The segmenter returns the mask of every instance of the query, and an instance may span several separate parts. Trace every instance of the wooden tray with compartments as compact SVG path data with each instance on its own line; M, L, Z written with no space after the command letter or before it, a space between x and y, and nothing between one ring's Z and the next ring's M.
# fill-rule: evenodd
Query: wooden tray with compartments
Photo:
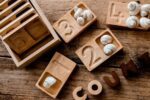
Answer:
M106 20L106 24L109 25L116 26L127 27L125 28L129 27L126 25L126 19L130 16L129 13L128 9L127 8L128 2L124 3L126 2L124 2L110 1L109 4L107 16ZM139 25L140 26L138 26L135 28L133 29L136 29L147 30L143 28ZM140 18L139 14L138 17L139 18Z
M76 51L76 53L80 59L84 64L89 71L92 71L93 70L105 61L115 54L122 49L123 49L123 47L119 41L112 32L108 29L104 31L98 36L94 39L91 41L90 41ZM117 49L110 55L106 55L103 50L104 46L100 41L100 38L104 35L110 35L113 39L112 44L113 42L114 46L115 44Z
M60 41L57 35L53 29L51 24L50 24L48 20L44 14L35 0L27 1L29 0L2 0L0 4L0 32L1 38L6 47L8 51L12 57L17 67L24 66L28 65L29 64L39 57L42 54L47 51L51 48L59 43Z
M66 57L61 54L57 52L56 52L50 62L45 70L42 74L37 83L36 82L36 87L40 89L47 94L53 98L56 98L62 88L72 72L76 66L76 63ZM48 77L50 76L56 79L56 83L50 87L49 88L45 88L43 85L44 82L47 77Z
M55 23L54 24L53 26L54 28L65 42L68 43L72 40L78 35L85 29L95 21L97 17L96 16L85 3L81 2L74 7L78 7L84 9L90 10L93 16L92 20L88 21L85 21L85 24L82 26L80 26L77 22L74 17L75 11L74 13L74 8L69 11Z

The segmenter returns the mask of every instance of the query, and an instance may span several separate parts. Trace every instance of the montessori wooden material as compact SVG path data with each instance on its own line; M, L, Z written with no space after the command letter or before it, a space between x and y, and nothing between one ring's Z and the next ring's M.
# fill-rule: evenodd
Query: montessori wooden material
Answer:
M106 24L109 25L115 26L128 27L126 24L126 19L130 16L129 13L128 9L127 8L128 2L124 3L126 2L124 2L110 1L109 4L107 16L106 20ZM141 29L146 30L139 25L133 29ZM139 14L137 17L140 18Z
M102 85L99 81L95 80L91 80L93 81L89 82L88 86L88 90L90 94L95 95L99 95L102 91Z
M103 78L107 85L111 87L112 88L117 88L120 84L120 79L116 72L114 71L111 72L111 73L113 80L112 82L112 79L109 78L111 77L105 76Z
M130 76L134 76L138 74L138 69L137 65L132 61L134 60L130 60L127 64L123 63L122 63L120 67L121 67L123 75L127 78Z
M12 3L12 0L4 0L7 1L8 6L3 9L2 10L0 16L1 21L0 22L0 32L1 38L8 51L12 57L17 67L24 66L26 66L32 62L36 59L41 55L59 43L60 41L52 26L48 20L45 16L41 9L35 0L31 0L30 2L27 0L14 0ZM0 3L0 4L1 5L4 2Z
M65 42L68 43L78 35L91 24L96 20L96 16L88 7L85 3L81 2L75 6L78 7L89 10L91 11L93 15L93 19L89 21L85 22L86 23L82 26L80 26L77 22L74 17L74 8L72 9L68 12L55 23L54 24L53 26L54 28Z
M123 47L119 41L112 32L108 29L104 31L103 32L91 41L90 41L76 51L76 53L80 59L84 64L89 71L91 71L97 67L105 61L107 60L115 54L122 49L123 49ZM116 50L110 55L106 55L103 50L104 46L100 41L100 38L104 35L109 35L113 38L113 42L112 43L116 46Z
M54 98L56 98L62 88L66 82L72 72L76 65L76 63L67 58L61 54L57 52L53 57L45 70L41 76L36 84L36 87L40 89L44 92L50 96ZM54 77L56 80L56 84L55 84L49 88L47 88L43 87L43 83L47 77L50 77L48 76Z
M80 86L76 87L73 91L72 95L73 95L74 100L87 100L87 96L88 98L87 94L82 95L84 96L79 96L79 93L82 92L83 92L83 88Z

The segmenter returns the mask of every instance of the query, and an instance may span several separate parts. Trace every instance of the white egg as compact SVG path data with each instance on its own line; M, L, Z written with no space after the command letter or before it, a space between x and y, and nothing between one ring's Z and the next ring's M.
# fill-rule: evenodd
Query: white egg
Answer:
M112 43L113 40L111 36L109 35L103 35L100 39L101 43L104 45Z
M103 50L106 55L110 55L114 53L116 50L117 49L115 45L113 44L108 44L104 46Z
M77 19L77 23L82 26L83 24L84 26L85 21L83 17L78 17Z
M54 77L50 76L48 76L43 83L43 85L45 88L49 88L55 84L56 83L56 79Z

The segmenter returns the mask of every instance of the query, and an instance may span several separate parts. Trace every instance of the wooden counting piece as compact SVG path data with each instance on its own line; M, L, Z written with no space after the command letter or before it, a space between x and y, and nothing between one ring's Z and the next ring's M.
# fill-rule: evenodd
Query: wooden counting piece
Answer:
M149 52L145 52L145 53L138 57L138 59L142 65L144 67L148 68L150 65L150 59Z
M123 64L125 63L121 64L120 68L121 67L123 75L127 78L130 76L137 75L138 73L138 69L136 65L133 61L134 60L130 60L127 64Z
M53 26L58 33L65 42L68 43L73 39L85 29L96 20L96 16L88 7L85 3L81 2L78 4L72 9L62 17L55 23L54 24Z
M80 86L78 87L76 87L73 92L72 94L74 99L75 100L87 100L87 96L88 98L87 94L85 94L81 96L80 96L79 92L83 92L83 88Z
M16 1L6 8L7 9L2 11L4 15L8 10L13 10L13 12L9 14L4 18L3 18L1 22L5 23L4 24L0 23L0 27L2 24L2 28L0 31L1 38L3 41L3 42L14 61L17 67L26 66L28 65L35 60L44 53L55 46L60 43L60 39L59 38L46 17L39 6L35 0L31 0L30 2L25 0L16 0ZM16 6L18 7L16 10Z
M112 78L111 80L108 76L104 76L103 79L106 83L106 84L112 88L116 88L120 85L120 81L119 77L115 71L112 71L111 74L113 78L113 82L112 80Z
M149 18L145 18L141 17L140 12L141 14L141 4L139 2L133 1L125 3L123 2L111 1L109 4L108 12L106 22L106 24L116 26L127 27L133 29L139 29L146 30L150 28L150 25L148 24L150 21L150 19Z
M100 82L96 80L91 81L88 85L88 90L90 94L95 95L99 95L102 91L102 86Z
M103 32L91 41L90 41L76 51L76 53L81 60L89 71L92 71L93 70L105 61L107 60L115 54L122 49L123 49L123 47L119 41L109 29L108 29L104 31Z
M63 87L67 80L71 74L76 65L76 63L75 63L61 54L57 52L53 57L45 70L41 76L36 84L37 88L41 89L44 92L50 96L54 98L56 98L60 91Z

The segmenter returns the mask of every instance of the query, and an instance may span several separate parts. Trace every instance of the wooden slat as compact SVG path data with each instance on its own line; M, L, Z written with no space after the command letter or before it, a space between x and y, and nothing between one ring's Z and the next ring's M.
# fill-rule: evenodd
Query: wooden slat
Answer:
M11 13L12 13L12 9L13 9L18 5L23 2L27 0L18 0L11 5L6 8L2 11L0 13L0 20L4 18Z
M10 31L11 30L15 28L19 25L20 25L20 21L24 19L23 18L27 17L28 16L33 13L35 13L33 8L32 8L26 12L12 22L7 25L0 30L0 34L3 35Z
M15 11L6 17L2 20L0 22L0 28L2 27L6 27L4 26L15 20L16 18L17 13L18 14L27 8L31 8L30 4L28 3L25 4Z
M4 36L3 35L2 39L4 42L5 40L6 39L14 33L17 32L17 31L25 26L30 22L39 17L38 14L36 14L34 15L24 22L22 23L17 27L13 30L8 33Z

